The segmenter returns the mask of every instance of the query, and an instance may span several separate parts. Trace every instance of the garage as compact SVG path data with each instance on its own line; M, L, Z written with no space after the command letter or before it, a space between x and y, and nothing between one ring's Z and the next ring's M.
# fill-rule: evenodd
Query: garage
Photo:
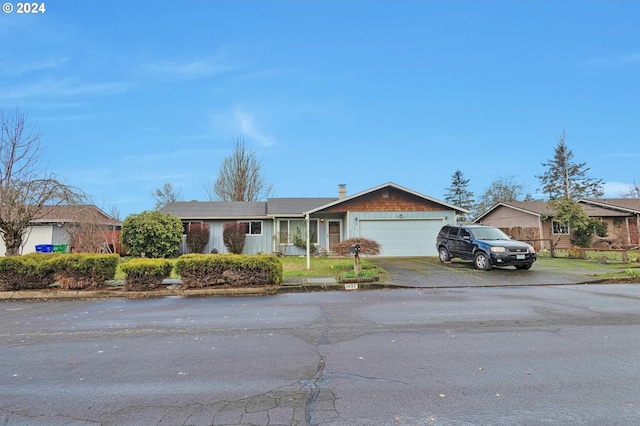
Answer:
M380 256L437 256L437 251L435 247L435 243L437 235L443 223L441 219L422 219L364 220L359 220L359 233L360 237L377 241L382 246Z

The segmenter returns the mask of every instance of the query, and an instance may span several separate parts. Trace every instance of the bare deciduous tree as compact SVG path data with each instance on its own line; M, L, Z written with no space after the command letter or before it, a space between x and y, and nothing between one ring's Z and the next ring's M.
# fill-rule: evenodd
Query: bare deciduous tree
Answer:
M484 192L480 195L478 203L473 207L473 217L478 217L479 215L484 213L492 207L501 202L508 202L521 200L525 185L516 183L513 176L504 177L499 175Z
M63 227L69 233L72 246L75 252L85 252L89 253L104 252L112 253L116 251L119 245L118 236L116 232L118 221L93 205L73 205L67 209L68 213L67 217L68 221L64 223Z
M176 189L171 183L168 182L163 184L162 188L158 188L150 194L155 199L155 204L154 208L158 210L162 208L168 204L172 202L182 201L182 194L180 189Z
M624 198L640 198L640 183L634 181L634 184L630 186L628 191L619 193L620 196Z
M5 243L7 256L19 255L26 231L31 221L47 214L49 206L77 203L85 196L79 190L61 182L55 174L48 172L42 161L43 150L40 145L41 131L36 127L27 125L27 117L18 107L8 112L0 109L0 235Z
M262 172L262 163L256 157L256 153L246 147L243 140L238 137L234 143L232 155L224 159L219 171L218 177L212 186L210 182L206 189L207 196L210 201L247 201L251 202L266 199L271 193L273 189L272 185L267 184Z

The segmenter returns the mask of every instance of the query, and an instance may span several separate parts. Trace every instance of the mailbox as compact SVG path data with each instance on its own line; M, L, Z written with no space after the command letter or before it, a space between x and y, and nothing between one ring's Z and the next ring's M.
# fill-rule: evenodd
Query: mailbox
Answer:
M354 244L356 245L351 245L350 250L352 253L356 253L356 254L360 252L361 248L359 244Z

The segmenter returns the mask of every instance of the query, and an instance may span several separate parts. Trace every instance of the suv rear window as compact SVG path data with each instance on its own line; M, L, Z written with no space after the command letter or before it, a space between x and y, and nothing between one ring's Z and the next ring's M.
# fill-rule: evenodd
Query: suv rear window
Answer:
M448 237L451 238L456 238L458 233L459 228L450 228L449 230Z

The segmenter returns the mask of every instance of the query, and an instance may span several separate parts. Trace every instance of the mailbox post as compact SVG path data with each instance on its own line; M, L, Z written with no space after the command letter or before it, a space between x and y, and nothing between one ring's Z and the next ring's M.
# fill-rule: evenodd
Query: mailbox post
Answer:
M354 244L356 245L351 245L350 251L355 254L354 255L354 277L358 277L360 270L360 260L359 255L361 248L359 244Z

